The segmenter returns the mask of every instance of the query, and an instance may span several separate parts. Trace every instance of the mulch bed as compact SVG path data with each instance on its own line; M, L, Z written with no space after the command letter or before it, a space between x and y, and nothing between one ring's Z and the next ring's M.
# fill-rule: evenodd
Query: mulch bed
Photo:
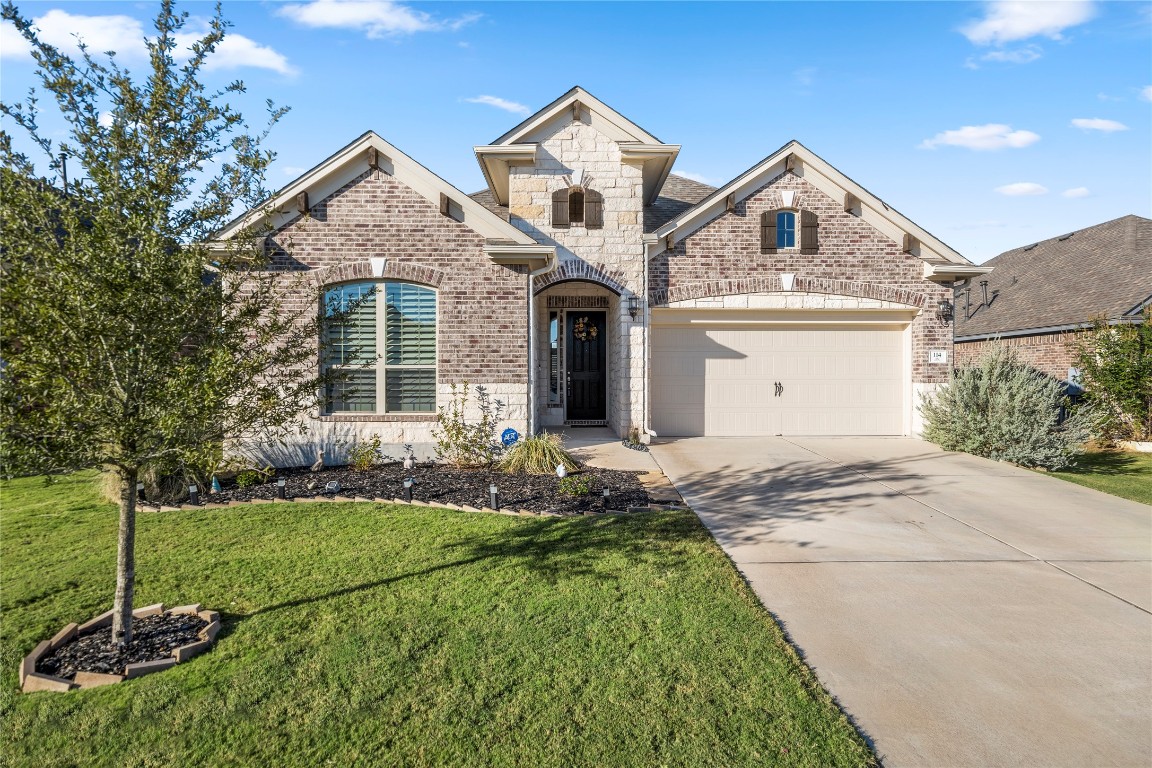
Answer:
M132 626L133 641L122 650L114 644L111 627L105 628L75 639L40 660L36 666L36 672L72 680L78 671L112 674L123 674L126 665L171 657L174 649L200 641L199 633L208 623L196 615L174 615L162 614L133 619Z
M554 475L509 474L487 469L461 469L439 464L417 464L411 471L413 500L482 508L490 506L489 487L493 483L499 488L501 508L575 515L604 510L603 487L610 489L608 508L616 510L645 506L655 501L637 478L644 473L588 467L575 474L590 479L590 493L583 496L570 496L559 492L559 479ZM222 482L223 493L200 494L202 502L218 503L277 498L277 479L285 479L285 496L289 499L334 496L394 499L404 499L403 481L410 473L399 463L376 466L363 472L347 467L330 467L314 472L307 467L281 469L266 483L240 488L232 481ZM341 489L335 493L325 492L327 483L337 481Z

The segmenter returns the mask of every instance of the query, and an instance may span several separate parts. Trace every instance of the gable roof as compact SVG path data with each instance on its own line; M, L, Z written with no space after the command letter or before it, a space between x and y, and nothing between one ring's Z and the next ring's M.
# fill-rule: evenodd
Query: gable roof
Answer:
M503 207L509 203L509 167L535 164L537 147L560 129L577 120L589 124L619 145L623 162L638 163L642 169L644 202L649 206L654 203L669 174L681 145L666 144L577 85L491 143L473 148L495 203Z
M843 201L846 209L858 210L860 218L898 243L903 243L906 235L910 237L910 252L925 261L925 277L945 281L986 272L984 268L975 266L956 251L891 207L794 139L687 210L675 216L660 226L647 238L649 258L665 250L670 235L676 242L689 235L726 211L726 199L733 194L736 203L749 196L774 179L791 170L834 199Z
M250 227L269 222L273 228L279 228L301 214L295 202L299 193L307 193L311 201L321 201L369 169L371 149L376 151L378 167L436 206L441 206L441 195L447 196L456 219L489 240L506 241L522 245L537 245L536 241L504 219L386 141L374 132L368 131L285 186L260 205L231 221L214 238L218 240L225 240Z
M1102 317L1114 321L1139 315L1142 308L1152 300L1152 220L1131 215L1004 252L984 264L995 268L986 278L989 302L984 305L982 285L969 285L969 307L962 292L956 300L955 332L957 340L973 340L994 336L1011 336L1070 330Z

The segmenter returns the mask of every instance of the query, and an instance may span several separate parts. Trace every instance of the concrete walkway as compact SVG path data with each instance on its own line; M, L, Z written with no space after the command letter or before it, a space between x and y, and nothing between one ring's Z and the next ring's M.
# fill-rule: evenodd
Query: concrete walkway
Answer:
M694 438L654 444L655 459L751 583L766 607L776 615L820 678L873 743L886 766L1150 766L1152 754L1152 508L1021 469L940 449L912 439L790 438L736 439Z

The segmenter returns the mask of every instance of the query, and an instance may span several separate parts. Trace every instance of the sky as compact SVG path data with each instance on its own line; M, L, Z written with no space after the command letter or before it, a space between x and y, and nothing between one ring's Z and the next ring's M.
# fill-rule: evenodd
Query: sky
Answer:
M249 94L236 104L257 121L266 98L292 108L268 139L278 157L269 172L269 187L281 187L369 129L467 193L485 185L472 146L486 144L578 84L664 142L683 145L673 172L719 187L794 138L976 264L1007 250L1129 214L1152 217L1152 2L997 0L993 2L627 3L507 2L402 3L379 0L297 0L290 2L223 2L223 14L234 25L205 73L210 86L243 79ZM143 72L143 43L159 5L154 2L17 2L49 42L73 49L77 33L95 51L116 50L122 65ZM18 102L35 83L35 66L13 26L0 26L0 99ZM186 32L203 31L212 3L178 3L191 17ZM23 149L19 129L6 119L1 123ZM61 135L64 126L44 117L44 130Z

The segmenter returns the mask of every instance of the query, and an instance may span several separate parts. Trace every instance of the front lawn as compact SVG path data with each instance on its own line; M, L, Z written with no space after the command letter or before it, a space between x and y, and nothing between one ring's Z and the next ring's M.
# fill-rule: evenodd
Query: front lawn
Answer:
M1073 469L1050 473L1056 477L1116 496L1152 505L1152 454L1142 453L1097 450L1088 453L1079 459L1077 466Z
M387 505L318 503L139 514L137 604L198 602L222 612L225 626L213 650L168 671L113 686L64 694L17 694L19 658L68 622L84 620L109 607L114 577L116 515L89 475L45 487L41 479L0 483L0 608L0 764L23 766L110 765L367 766L606 766L875 765L874 757L795 655L763 608L693 515L681 513L566 519L521 518Z

